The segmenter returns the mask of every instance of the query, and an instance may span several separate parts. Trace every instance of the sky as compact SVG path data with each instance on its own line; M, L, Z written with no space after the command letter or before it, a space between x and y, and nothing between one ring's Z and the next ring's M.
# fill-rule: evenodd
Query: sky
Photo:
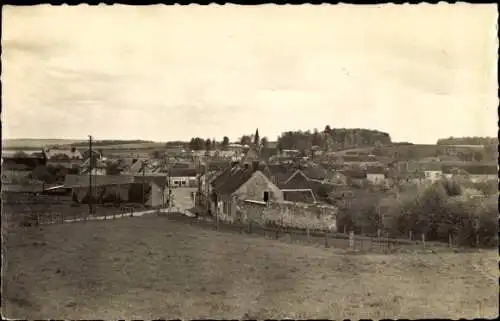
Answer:
M63 138L86 139L90 133L96 139L187 140L195 136L220 140L226 135L232 140L259 129L260 135L274 139L285 130L323 129L327 124L334 128L367 128L388 132L394 141L408 141L416 143L435 143L438 138L453 136L497 136L497 9L496 5L432 4L358 6L349 5L255 6L218 5L202 6L134 6L106 5L4 7L2 11L2 138Z

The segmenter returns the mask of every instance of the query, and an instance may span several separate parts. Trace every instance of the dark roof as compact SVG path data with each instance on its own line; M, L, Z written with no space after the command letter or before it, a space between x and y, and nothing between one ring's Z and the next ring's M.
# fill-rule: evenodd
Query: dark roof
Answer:
M283 196L285 201L295 202L306 203L315 203L316 200L312 190L308 189L306 190L282 190Z
M263 170L263 172L269 179L277 184L281 184L283 183L290 178L290 177L295 171L295 170L292 166L285 164L268 164Z
M347 170L343 170L345 171L338 171L347 177L349 178L356 179L366 179L367 176L365 171Z
M217 193L224 195L230 195L251 178L255 171L250 167L246 168L241 166L235 166L232 168L228 168L217 177L212 183L212 185Z
M124 184L130 184L134 182L134 177L127 175L92 175L92 185L95 186L117 185ZM89 187L89 175L66 175L64 185L66 188L79 187Z
M453 169L457 169L466 171L468 174L477 175L497 175L498 173L498 169L497 165L493 165L475 164L473 165L444 165L443 164L442 169L444 173L451 173Z
M196 177L198 172L196 168L171 168L169 172L169 175L172 177Z
M2 170L22 171L28 171L32 170L32 167L25 164L21 164L12 162L4 162L2 165Z
M22 185L18 184L2 184L1 190L3 194L3 192L18 193L31 193L42 192L43 190L43 184L41 183L39 184Z
M327 173L327 172L322 166L318 165L313 165L306 167L302 168L302 172L310 179L318 180L322 180L326 177Z
M366 172L369 174L386 174L387 172L385 168L378 166L371 166L367 168Z

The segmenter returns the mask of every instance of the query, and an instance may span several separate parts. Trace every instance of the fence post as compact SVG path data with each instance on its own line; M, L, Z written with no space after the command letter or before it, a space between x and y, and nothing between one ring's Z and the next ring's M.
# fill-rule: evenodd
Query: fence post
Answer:
M450 232L449 234L449 238L448 239L449 243L449 247L451 248L453 244L452 240L452 236Z
M64 216L64 212L65 211L61 212L61 224L64 224L65 222Z
M426 245L425 242L425 233L422 233L422 242L424 249Z
M248 233L251 234L252 234L252 222L253 221L249 220L248 225Z
M130 210L130 217L133 217L133 213L134 209L132 207Z
M413 239L413 232L411 229L409 232L409 238L411 242Z
M41 225L40 217L40 213L37 212L36 216L37 220L37 225Z
M352 250L354 250L354 231L350 231L349 234L349 248Z
M325 229L324 235L325 243L325 248L328 248L329 247L328 240L328 233Z
M116 216L114 210L112 216L114 221L115 217Z

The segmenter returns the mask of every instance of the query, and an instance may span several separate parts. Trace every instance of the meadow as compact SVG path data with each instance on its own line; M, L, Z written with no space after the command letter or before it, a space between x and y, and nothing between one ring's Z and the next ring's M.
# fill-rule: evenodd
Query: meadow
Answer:
M211 230L157 216L92 222L3 230L4 247L2 313L9 318L49 319L72 319L229 318L353 318L494 318L498 312L498 254L496 250L440 253L419 252L392 254L356 254L340 249L270 240L257 236Z

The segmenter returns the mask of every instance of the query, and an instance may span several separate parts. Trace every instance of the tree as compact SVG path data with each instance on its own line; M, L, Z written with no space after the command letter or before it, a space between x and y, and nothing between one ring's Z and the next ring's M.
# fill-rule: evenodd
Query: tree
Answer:
M229 145L229 138L226 136L224 136L222 142L222 150L227 150Z
M161 154L160 151L156 150L154 150L151 154L152 158L156 159L160 159L161 158Z
M215 139L213 137L211 144L212 149L216 149L217 145L217 143Z
M269 142L267 137L263 137L261 140L261 146L264 148L268 148Z
M260 141L259 132L257 128L254 136L254 144L255 146L259 146L260 145Z
M205 144L205 148L207 151L212 149L212 141L210 139L206 139Z
M248 135L243 135L240 139L240 143L243 145L251 145L251 143L252 141L250 136Z
M195 150L197 151L206 149L205 148L205 140L199 137L194 137L196 138L192 138L189 143L189 147L191 150Z

